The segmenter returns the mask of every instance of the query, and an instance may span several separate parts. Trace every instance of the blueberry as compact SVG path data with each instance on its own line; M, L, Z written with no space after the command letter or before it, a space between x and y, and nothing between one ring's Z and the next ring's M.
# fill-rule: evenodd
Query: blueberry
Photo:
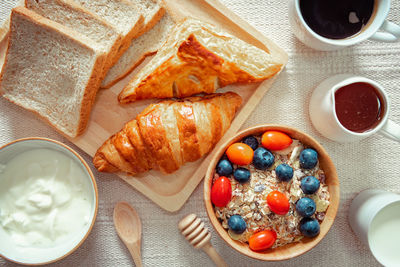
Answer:
M317 164L318 160L318 154L314 149L308 148L302 151L300 155L300 164L301 168L306 169L310 169L314 168Z
M312 176L305 176L301 181L301 187L302 191L306 194L313 194L318 191L318 190L320 186L320 182L316 177Z
M244 183L248 181L249 181L250 177L250 171L247 169L242 167L238 167L240 168L235 169L233 174L235 179L240 183Z
M303 218L300 222L300 230L303 235L307 237L314 237L318 235L320 231L320 226L317 220L312 218L306 217L307 218Z
M231 230L236 233L239 234L243 233L246 229L246 223L243 218L239 215L234 215L230 217L228 221L228 225Z
M280 181L282 181L287 182L291 180L293 176L293 168L291 167L287 164L281 164L277 166L275 170L277 176Z
M253 136L249 136L245 137L242 141L244 143L248 145L254 150L256 150L258 148L259 144L258 140Z
M299 199L296 204L296 209L299 214L303 217L309 217L313 215L315 213L316 209L316 206L315 201L307 197L302 197L304 198Z
M216 168L217 173L221 176L227 176L231 175L233 171L233 167L230 161L226 159L223 159L219 161Z
M275 159L273 154L268 150L262 147L258 147L254 152L253 165L254 163L255 168L259 169L260 170L265 170L273 165Z

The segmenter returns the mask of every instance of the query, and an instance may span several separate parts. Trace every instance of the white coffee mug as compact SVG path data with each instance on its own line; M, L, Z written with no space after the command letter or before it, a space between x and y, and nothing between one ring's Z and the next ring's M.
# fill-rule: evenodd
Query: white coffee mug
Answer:
M400 195L390 192L374 189L369 189L363 191L356 196L351 203L348 216L350 226L361 242L368 247L376 259L384 266L400 266L400 255L398 247L398 238L400 238L400 225L398 225L400 221Z
M331 77L325 80L315 88L310 99L309 110L310 118L315 128L324 136L334 141L341 142L352 142L361 140L378 132L391 139L400 142L400 126L394 122L388 119L390 107L390 101L388 96L383 87L374 81L364 77L345 74L339 74ZM337 116L335 106L335 92L339 89L347 85L358 82L367 83L374 87L382 97L383 107L384 113L379 123L373 128L364 132L354 132L344 127L340 122Z
M313 49L326 51L335 50L350 46L365 40L368 39L386 42L394 42L400 40L400 26L386 20L390 7L390 0L374 0L376 1L373 13L369 21L358 34L342 39L332 39L326 38L316 33L308 26L303 17L300 10L300 0L289 0L289 19L293 32L300 41Z

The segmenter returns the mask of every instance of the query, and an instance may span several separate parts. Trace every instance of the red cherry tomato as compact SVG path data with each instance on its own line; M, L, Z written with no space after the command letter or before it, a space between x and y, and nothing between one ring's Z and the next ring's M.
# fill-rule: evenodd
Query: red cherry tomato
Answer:
M247 165L251 163L253 159L254 152L251 147L246 144L242 143L234 143L227 148L226 154L231 162L238 165Z
M230 202L232 193L232 189L230 181L227 177L221 176L216 180L212 186L211 191L211 200L214 205L218 207L224 207Z
M267 249L271 247L275 242L277 238L276 232L272 230L263 230L252 235L249 239L249 246L251 250L256 251L262 251Z
M275 151L284 149L288 147L292 144L293 140L286 134L282 132L278 131L266 131L262 136L261 142L264 147L271 150Z
M278 191L273 191L268 194L267 199L267 203L271 211L279 215L283 215L287 214L290 208L290 204L288 199L285 194L282 193Z

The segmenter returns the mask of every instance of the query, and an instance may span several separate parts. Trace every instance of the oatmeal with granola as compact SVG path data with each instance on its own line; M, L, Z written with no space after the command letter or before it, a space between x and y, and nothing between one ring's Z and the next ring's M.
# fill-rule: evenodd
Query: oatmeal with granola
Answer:
M211 198L216 216L227 231L232 239L247 243L252 251L261 251L299 241L304 237L314 237L319 234L320 224L323 220L329 204L330 197L323 170L319 168L318 155L317 151L312 148L305 147L299 140L294 140L283 132L275 131L267 131L261 136L246 136L240 143L234 143L228 147L225 154L218 162L211 190Z

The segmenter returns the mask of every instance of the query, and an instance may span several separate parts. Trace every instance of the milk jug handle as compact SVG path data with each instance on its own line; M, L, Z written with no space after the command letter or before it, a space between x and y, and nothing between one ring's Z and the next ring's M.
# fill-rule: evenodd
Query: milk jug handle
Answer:
M381 128L380 133L389 138L395 141L400 142L400 125L397 124L391 120L387 120L387 121L383 127Z
M386 42L395 42L400 40L400 26L394 23L385 20L378 32L374 33L370 38L372 40Z

